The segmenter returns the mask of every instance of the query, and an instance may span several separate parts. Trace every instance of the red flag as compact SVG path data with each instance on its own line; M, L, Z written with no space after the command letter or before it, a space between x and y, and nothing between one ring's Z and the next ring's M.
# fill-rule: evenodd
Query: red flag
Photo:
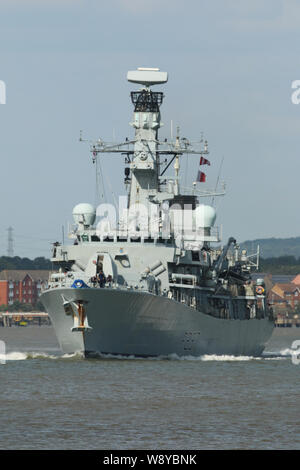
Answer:
M200 161L200 165L204 165L205 164L210 165L210 164L209 160L206 159L202 156L201 155Z
M206 180L206 174L200 171L198 171L197 182L205 182Z

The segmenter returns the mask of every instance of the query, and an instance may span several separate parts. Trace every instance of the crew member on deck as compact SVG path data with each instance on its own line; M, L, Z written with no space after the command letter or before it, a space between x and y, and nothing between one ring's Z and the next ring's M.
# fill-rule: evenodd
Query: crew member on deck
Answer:
M99 287L102 288L105 286L106 278L102 270L100 270L100 272L98 274L98 279Z

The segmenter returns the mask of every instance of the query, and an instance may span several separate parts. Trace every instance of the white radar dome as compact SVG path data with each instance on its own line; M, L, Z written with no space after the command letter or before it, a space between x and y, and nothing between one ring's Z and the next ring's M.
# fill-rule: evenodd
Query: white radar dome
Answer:
M91 204L87 203L79 203L81 204L77 204L73 209L73 213L72 211L74 222L77 224L82 224L86 226L90 226L94 223L96 216L96 211L94 207Z
M209 228L213 227L214 224L216 219L216 213L215 209L211 206L207 205L200 205L196 207L195 211L196 227L199 228Z

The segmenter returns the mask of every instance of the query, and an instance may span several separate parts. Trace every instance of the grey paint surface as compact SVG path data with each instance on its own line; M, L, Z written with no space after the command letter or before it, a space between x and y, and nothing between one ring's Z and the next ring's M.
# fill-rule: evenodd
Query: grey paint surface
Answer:
M147 293L142 293L119 291L112 289L68 289L58 288L54 291L43 293L42 299L52 320L60 346L64 352L86 351L90 352L129 355L154 356L176 354L180 356L210 354L255 355L260 355L264 349L266 343L272 334L273 324L268 319L234 320L227 320L214 318L174 301ZM62 295L69 300L87 300L86 311L89 325L93 330L86 332L72 332L73 321L72 317L66 315L63 308Z

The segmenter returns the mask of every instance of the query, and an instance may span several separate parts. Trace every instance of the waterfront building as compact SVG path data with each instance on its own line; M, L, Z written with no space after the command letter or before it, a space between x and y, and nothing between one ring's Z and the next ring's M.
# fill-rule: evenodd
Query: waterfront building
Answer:
M42 287L47 287L50 270L4 270L0 272L0 305L11 305L17 301L28 304L35 305L40 296Z

